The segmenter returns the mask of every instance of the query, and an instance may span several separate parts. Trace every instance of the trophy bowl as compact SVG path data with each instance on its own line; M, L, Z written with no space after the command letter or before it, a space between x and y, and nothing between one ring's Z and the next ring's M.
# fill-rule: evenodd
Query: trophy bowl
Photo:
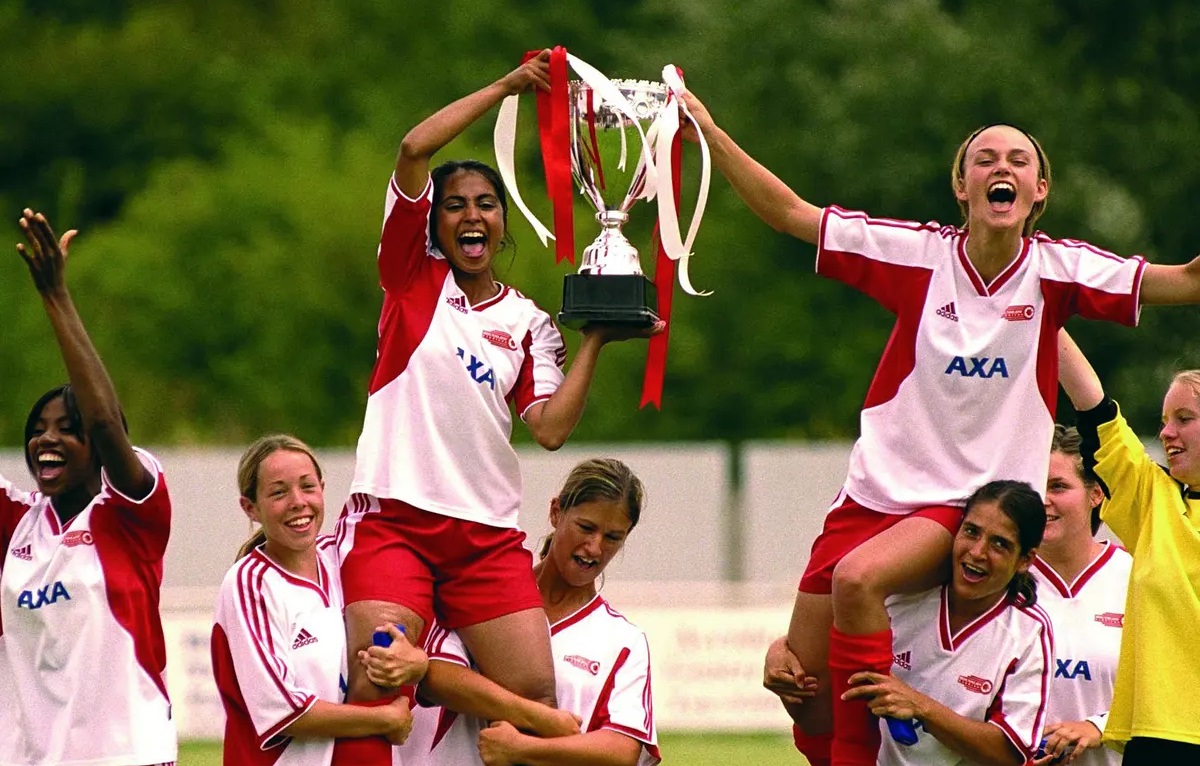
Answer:
M629 114L604 100L582 81L569 82L570 153L573 179L596 213L602 232L584 249L580 270L564 279L563 306L558 318L561 324L574 330L591 323L648 326L658 321L657 294L653 283L643 274L637 251L621 231L636 200L646 198L646 163L641 152L641 137ZM663 83L640 80L611 80L638 119L643 134L654 135L655 123L668 101L668 87Z

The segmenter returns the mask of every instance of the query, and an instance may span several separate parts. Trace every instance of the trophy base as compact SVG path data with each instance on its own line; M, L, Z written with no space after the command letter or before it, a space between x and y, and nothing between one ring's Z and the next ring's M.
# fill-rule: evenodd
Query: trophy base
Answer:
M572 274L564 278L563 307L558 316L559 323L568 328L577 330L587 324L627 325L637 327L647 327L658 321L657 304L657 294L654 284L642 274L610 275Z

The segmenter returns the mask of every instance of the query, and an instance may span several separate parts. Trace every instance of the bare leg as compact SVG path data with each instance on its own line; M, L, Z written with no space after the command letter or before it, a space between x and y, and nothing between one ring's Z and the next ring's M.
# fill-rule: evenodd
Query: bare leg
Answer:
M829 633L833 620L832 598L828 595L798 592L794 604L788 632L788 646L808 674L818 678L817 695L800 705L784 705L792 719L804 733L815 736L828 733L832 727L831 706L828 665Z
M385 601L367 600L348 604L344 612L347 636L348 668L348 679L347 700L354 702L375 700L394 695L394 690L385 690L371 683L357 658L357 652L370 646L375 628L388 623L403 625L407 637L416 645L424 627L424 621L409 608Z
M556 707L554 671L548 623L542 607L524 610L458 629L459 634L482 674L515 694ZM519 651L520 662L514 662L513 657Z

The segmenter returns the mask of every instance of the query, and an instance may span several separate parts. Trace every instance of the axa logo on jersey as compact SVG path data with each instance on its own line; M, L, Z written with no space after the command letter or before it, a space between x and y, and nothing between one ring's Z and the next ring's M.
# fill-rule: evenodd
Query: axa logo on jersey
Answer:
M70 600L71 596L61 581L57 581L52 584L35 590L24 590L18 595L17 607L34 610L53 604L60 600Z
M481 385L488 385L493 391L495 388L495 376L492 368L486 367L484 361L479 359L472 354L468 354L465 350L460 347L456 349L458 358L464 361L467 372L475 382ZM466 360L469 355L469 361Z
M970 357L954 356L945 370L945 374L950 375L958 374L964 377L971 377L990 378L997 376L1008 379L1009 375L1004 357Z
M1086 660L1061 659L1055 658L1056 668L1053 678L1060 678L1071 680L1078 678L1088 681L1092 680L1089 664Z

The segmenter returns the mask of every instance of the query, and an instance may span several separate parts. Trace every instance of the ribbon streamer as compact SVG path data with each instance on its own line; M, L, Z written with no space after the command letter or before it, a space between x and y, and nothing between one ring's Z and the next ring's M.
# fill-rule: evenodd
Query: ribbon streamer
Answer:
M679 279L682 289L689 294L699 296L711 295L711 291L698 291L692 286L688 267L692 246L705 210L711 179L711 158L709 148L695 119L688 110L682 98L685 87L678 67L670 65L663 68L663 80L667 85L671 95L659 119L661 126L657 136L657 157L671 156L679 131L679 111L695 126L701 153L701 176L696 205L686 239L681 238L678 216L679 192L679 175L675 173L660 173L660 187L657 193L661 242L668 256L679 263Z

